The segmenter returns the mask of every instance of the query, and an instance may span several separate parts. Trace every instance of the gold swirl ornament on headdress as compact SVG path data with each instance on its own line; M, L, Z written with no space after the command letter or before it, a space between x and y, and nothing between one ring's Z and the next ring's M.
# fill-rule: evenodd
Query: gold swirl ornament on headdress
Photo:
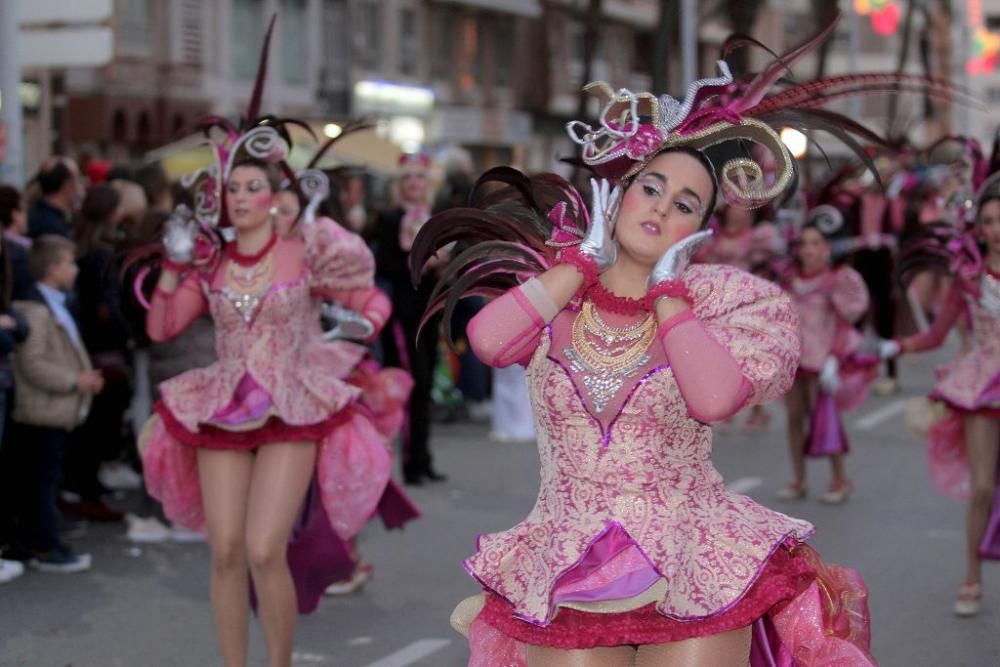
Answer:
M696 100L701 89L710 86L726 86L734 82L726 61L718 61L719 77L697 80L690 85L682 102L668 95L656 96L649 92L636 93L624 88L615 90L604 81L592 82L583 89L593 94L603 103L596 128L579 121L570 121L566 127L569 138L583 148L582 161L591 166L601 165L624 157L636 161L621 179L627 181L644 169L650 160L666 148L686 146L700 150L730 141L743 140L760 146L772 154L776 166L776 179L768 186L764 167L752 157L727 160L719 171L722 194L729 202L751 208L762 206L778 196L788 187L794 173L793 158L776 132L768 125L752 118L742 118L735 122L720 120L700 129L683 133L677 131L695 110L695 104L703 105L706 100ZM725 115L720 107L720 117Z

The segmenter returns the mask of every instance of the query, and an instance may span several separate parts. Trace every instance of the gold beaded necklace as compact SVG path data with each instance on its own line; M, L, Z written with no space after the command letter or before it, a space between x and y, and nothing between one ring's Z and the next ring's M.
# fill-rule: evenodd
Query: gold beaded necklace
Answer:
M649 361L648 349L655 336L655 321L651 313L637 323L621 327L612 327L602 320L592 302L585 301L580 312L574 320L571 331L571 346L564 350L573 371L582 374L583 384L599 413L624 384L624 379L635 372Z

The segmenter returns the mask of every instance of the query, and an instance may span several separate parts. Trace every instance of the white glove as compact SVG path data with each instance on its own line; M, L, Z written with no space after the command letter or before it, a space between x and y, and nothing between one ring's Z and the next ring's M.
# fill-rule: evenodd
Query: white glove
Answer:
M609 182L603 179L599 181L591 178L592 202L590 214L590 224L585 237L578 247L580 252L594 259L600 271L604 272L614 264L617 256L617 244L612 238L613 227L622 193L619 187L612 189Z
M659 283L679 278L689 264L691 259L698 249L711 238L713 234L712 230L704 230L690 235L671 246L658 261L647 280L647 289L650 289Z
M334 322L333 326L323 332L323 341L329 341L343 339L362 341L368 339L374 332L374 326L368 319L358 312L346 308L335 303L322 303L321 308L321 316L324 322L328 320Z
M883 360L892 359L900 355L901 351L901 346L897 341L889 339L890 340L879 340L877 349L879 358Z
M839 374L839 363L836 357L826 357L820 372L818 382L822 391L827 394L835 394L839 389L841 385Z
M165 224L162 243L167 257L173 262L183 265L189 264L193 261L197 223L191 215L190 209L182 205L177 207Z

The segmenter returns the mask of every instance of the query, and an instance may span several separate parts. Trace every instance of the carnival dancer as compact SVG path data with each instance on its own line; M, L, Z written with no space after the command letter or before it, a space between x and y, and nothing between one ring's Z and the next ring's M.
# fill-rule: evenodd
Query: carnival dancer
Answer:
M875 374L876 357L863 358L859 355L863 335L853 327L868 311L869 294L861 276L850 266L832 264L832 240L844 229L844 215L831 204L821 204L811 211L796 243L798 271L788 279L785 286L798 312L800 322L802 349L794 383L785 398L789 449L793 472L793 481L778 492L778 497L787 500L804 498L806 494L806 456L830 458L832 473L831 485L821 498L824 503L837 504L846 500L851 489L843 461L850 447L840 417L841 412L861 405Z
M803 542L814 530L808 523L774 512L727 490L711 462L711 426L746 406L779 397L791 384L799 354L798 319L789 298L775 285L728 266L688 265L717 196L751 208L776 198L792 181L793 158L764 118L782 125L792 119L866 132L828 112L813 117L792 107L819 105L837 90L838 81L812 82L764 97L788 65L832 33L832 23L815 39L782 56L733 97L725 94L733 80L724 61L719 78L695 82L684 101L591 84L603 103L599 126L570 123L570 136L583 146L583 160L618 186L596 181L589 218L577 192L554 174L529 178L509 168L488 173L477 192L478 207L446 211L430 221L417 237L410 260L415 278L434 251L455 240L473 243L446 267L431 303L451 305L465 292L497 297L474 320L470 337L478 354L495 367L519 362L527 367L541 459L541 489L532 513L513 529L479 537L476 553L464 565L485 591L460 605L452 619L469 633L473 665L674 665L726 667L753 664L871 665L865 586L857 573L826 565ZM764 187L761 166L751 158L730 159L717 170L702 150L736 138L759 143L774 156L777 177ZM914 79L891 76L865 78L905 90ZM544 241L553 226L562 231L558 256Z
M241 128L215 117L203 123L217 162L194 177L195 211L176 210L164 233L162 271L146 317L149 337L160 341L175 335L202 313L209 312L215 321L218 362L206 368L189 371L160 385L161 402L140 438L149 491L161 501L169 518L189 528L205 530L212 553L211 597L224 663L230 667L247 663L248 571L252 580L272 667L290 665L297 611L314 609L325 587L341 574L340 545L329 536L350 540L375 510L389 478L390 458L358 398L361 390L341 380L360 359L322 341L317 302L327 298L359 311L371 299L374 261L362 239L325 220L302 226L302 241L278 239L272 218L281 162L290 145L282 121L268 117L257 123L270 27L255 88Z
M928 428L930 477L938 492L968 498L966 521L965 576L953 609L958 616L974 616L980 612L982 599L982 559L1000 559L1000 508L997 504L998 462L1000 447L1000 172L1000 139L994 145L989 178L981 184L974 202L975 224L971 231L947 223L923 226L924 233L905 246L901 262L901 278L904 284L922 271L933 271L954 277L944 305L929 330L899 341L884 341L881 353L889 359L901 353L915 353L937 348L964 315L972 323L968 344L954 360L939 367L930 399L946 408L940 418Z
M398 435L406 415L405 408L413 383L412 378L402 369L381 367L372 355L368 345L374 341L389 318L391 305L387 296L377 287L357 312L334 302L319 302L321 324L324 331L323 337L333 346L339 347L345 356L355 356L360 352L361 358L342 379L361 390L359 401L368 409L375 430L370 432L384 446L390 448ZM315 223L318 211L332 194L328 175L317 167L323 155L341 138L369 126L353 122L344 127L342 133L319 148L305 169L296 173L294 183L288 182L277 198L276 230L283 239L302 239L302 227ZM401 488L390 478L378 506L378 512L386 529L399 529L420 515L418 508ZM327 587L325 593L329 595L342 595L356 591L373 575L374 567L362 559L356 537L342 543L342 547L350 560L350 571Z

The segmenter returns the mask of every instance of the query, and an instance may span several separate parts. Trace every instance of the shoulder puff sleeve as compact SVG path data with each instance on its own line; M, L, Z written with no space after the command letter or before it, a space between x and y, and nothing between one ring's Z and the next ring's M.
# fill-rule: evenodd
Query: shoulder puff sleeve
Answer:
M867 312L869 305L869 295L866 284L860 274L852 268L844 266L836 270L830 294L830 300L839 317L850 324L854 324Z
M800 356L800 342L798 314L787 295L774 284L733 267L718 265L696 265L688 268L683 277L692 297L694 314L706 329L732 355L752 389L745 405L759 404L778 398L791 387Z
M361 289L371 287L374 279L374 259L369 249L362 238L338 225L328 218L318 218L314 222L302 225L302 233L305 246L305 261L311 276L313 294L330 298L333 293L345 290Z

